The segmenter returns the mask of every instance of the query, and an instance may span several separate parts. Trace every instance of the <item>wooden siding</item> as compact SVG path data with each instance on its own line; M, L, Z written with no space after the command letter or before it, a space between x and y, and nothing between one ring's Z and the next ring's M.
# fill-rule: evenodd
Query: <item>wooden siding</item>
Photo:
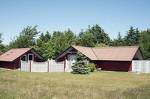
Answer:
M7 62L1 61L0 63L0 67L10 69L18 69L20 66L20 58L16 59L15 61L11 62Z
M36 56L35 54L30 51L26 53L19 57L15 60L11 62L7 61L9 62L5 61L0 61L0 67L10 69L17 69L21 67L21 63L20 58L22 58L22 56L27 55L28 57L28 54L33 54L34 56L34 61L42 62L44 60L42 60L37 57Z
M97 68L101 68L102 70L111 71L122 71L127 72L132 70L132 62L130 61L96 61L93 63L95 63Z

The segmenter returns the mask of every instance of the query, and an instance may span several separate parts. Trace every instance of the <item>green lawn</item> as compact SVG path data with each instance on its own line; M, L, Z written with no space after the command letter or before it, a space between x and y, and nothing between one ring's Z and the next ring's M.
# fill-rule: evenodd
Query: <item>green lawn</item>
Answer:
M0 99L149 99L150 95L150 74L137 74L133 73L115 72L95 72L88 75L82 75L67 73L34 73L15 71L0 69Z

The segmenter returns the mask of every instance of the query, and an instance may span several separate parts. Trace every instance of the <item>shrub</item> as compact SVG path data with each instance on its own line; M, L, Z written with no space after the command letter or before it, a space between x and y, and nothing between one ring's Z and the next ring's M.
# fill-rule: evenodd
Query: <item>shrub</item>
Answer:
M90 72L90 68L88 67L86 66L88 65L74 65L72 66L73 72L71 73L80 74L88 74Z
M82 74L88 74L90 71L90 69L88 65L87 66L88 60L85 56L80 53L78 53L76 59L76 61L72 67L73 72L71 73Z
M96 67L94 63L88 63L90 64L86 64L88 65L86 66L90 68L90 72L95 72L93 71L97 68Z

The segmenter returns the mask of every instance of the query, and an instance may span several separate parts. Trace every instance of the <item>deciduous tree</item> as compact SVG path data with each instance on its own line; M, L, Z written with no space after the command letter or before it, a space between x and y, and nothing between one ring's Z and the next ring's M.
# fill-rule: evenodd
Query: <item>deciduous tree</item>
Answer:
M150 59L150 29L146 30L148 31L142 31L140 34L140 47L142 51L144 58L145 59Z
M14 39L11 43L10 41L10 48L21 48L34 46L35 44L36 37L38 33L41 33L37 30L37 26L32 26L34 27L30 26L28 26L22 30L19 35L19 36L16 37L15 40Z

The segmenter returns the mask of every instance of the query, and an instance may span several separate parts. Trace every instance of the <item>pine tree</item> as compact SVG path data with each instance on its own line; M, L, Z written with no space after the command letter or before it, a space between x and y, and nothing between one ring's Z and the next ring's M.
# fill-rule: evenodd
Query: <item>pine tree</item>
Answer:
M136 39L135 37L135 43L136 45L139 44L140 40L140 33L138 28L137 27L135 31L135 35Z
M117 38L118 39L114 39L112 42L112 46L124 46L124 40L121 35L119 31Z
M126 45L137 45L139 41L139 34L138 27L136 30L131 26L128 32L127 31L127 35L125 37L125 41Z
M40 39L44 42L48 42L51 38L51 36L49 32L47 30L45 34L43 33L42 32L39 38Z
M87 56L86 58L83 54L79 53L78 53L76 57L76 61L72 67L73 72L71 73L83 74L87 74L91 71L89 66L88 65L87 66L88 62Z
M110 39L107 33L105 33L103 29L97 24L93 26L88 29L88 30L93 36L93 42L96 44L102 43L107 44L109 44L110 40Z

